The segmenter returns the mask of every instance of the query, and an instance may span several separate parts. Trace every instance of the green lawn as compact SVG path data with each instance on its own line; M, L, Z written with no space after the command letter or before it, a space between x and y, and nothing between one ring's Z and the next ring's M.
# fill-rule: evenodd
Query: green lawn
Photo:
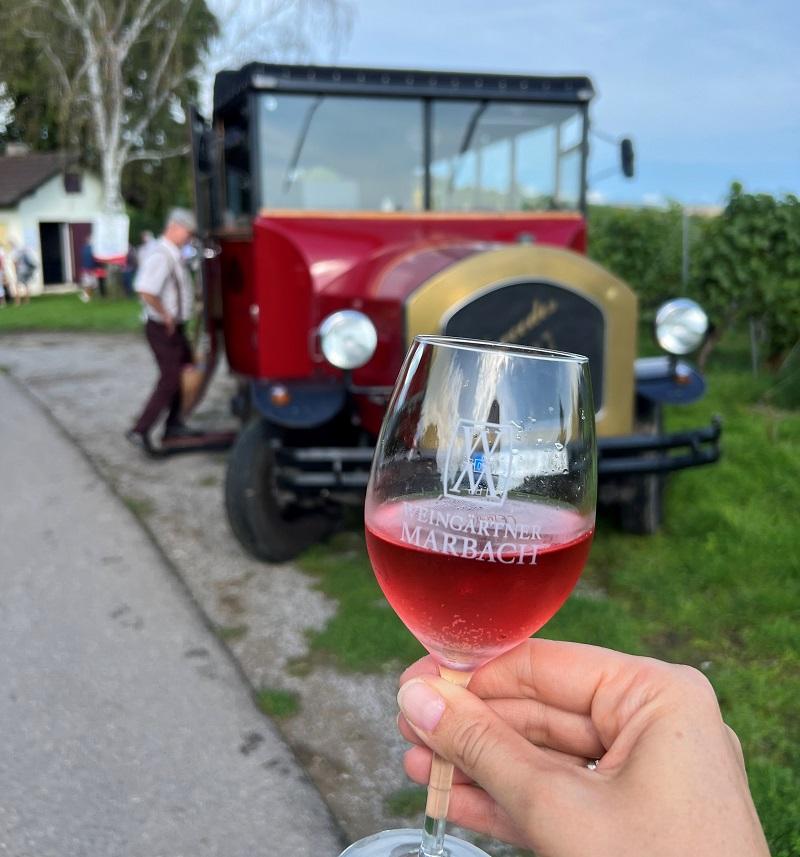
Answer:
M82 331L105 332L135 331L141 328L139 301L127 299L96 298L87 304L81 302L76 293L59 295L44 295L31 298L30 303L17 307L10 305L0 309L0 334L6 331Z
M595 597L573 596L542 633L546 637L583 641L692 664L704 670L716 688L726 719L742 739L752 788L774 857L800 855L800 574L798 510L800 506L800 413L765 405L774 378L752 378L744 337L730 342L713 355L708 371L709 393L699 404L669 410L668 429L703 425L717 412L724 420L723 458L718 464L673 475L668 486L665 528L655 538L623 535L602 519L585 576ZM302 566L317 576L319 587L341 603L337 615L311 640L313 659L330 660L349 670L394 670L417 656L421 650L387 607L373 579L357 526L305 555Z

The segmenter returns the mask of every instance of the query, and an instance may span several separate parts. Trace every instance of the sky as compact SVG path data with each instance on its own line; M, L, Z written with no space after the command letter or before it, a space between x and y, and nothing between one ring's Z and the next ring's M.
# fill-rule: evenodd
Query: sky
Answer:
M352 0L355 11L351 36L340 44L335 57L340 64L473 71L589 75L597 92L591 112L593 125L608 136L631 136L636 146L637 176L629 181L618 175L601 178L592 186L596 201L661 204L669 199L692 205L722 204L732 180L740 180L749 192L800 193L800 3L784 0L546 0ZM593 138L589 179L617 163L617 148Z

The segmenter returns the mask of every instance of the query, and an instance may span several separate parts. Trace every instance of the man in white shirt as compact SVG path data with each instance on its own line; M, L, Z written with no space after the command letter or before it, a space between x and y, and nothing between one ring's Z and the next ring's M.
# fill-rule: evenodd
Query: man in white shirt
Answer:
M148 453L154 452L149 434L165 409L167 414L163 438L167 441L196 434L182 423L180 382L183 367L192 363L192 353L185 335L185 326L192 316L194 297L191 279L182 259L181 250L188 243L196 229L196 221L193 212L175 207L169 214L164 232L151 246L137 273L133 286L143 302L147 318L145 329L146 337L158 365L160 377L135 426L126 434L127 440Z

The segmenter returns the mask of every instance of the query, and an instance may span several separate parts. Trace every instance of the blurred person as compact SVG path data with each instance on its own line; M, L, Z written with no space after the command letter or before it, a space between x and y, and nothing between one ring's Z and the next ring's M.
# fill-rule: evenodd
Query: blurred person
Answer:
M185 426L181 418L181 375L184 367L193 363L193 356L185 334L185 327L193 313L194 293L191 278L182 259L182 249L190 240L196 229L196 221L192 211L175 207L169 214L164 232L147 254L140 266L133 286L144 303L146 316L145 333L160 373L157 383L134 426L125 435L131 443L150 454L155 451L149 434L165 410L167 415L162 440L191 437L199 434Z
M19 244L14 247L12 255L15 266L17 278L17 286L18 296L28 303L30 299L30 294L29 285L37 266L36 262L31 251L23 244Z
M591 646L531 639L476 671L466 690L440 678L432 657L423 658L403 673L398 700L402 713L397 722L404 737L416 745L405 754L404 768L414 782L427 783L433 750L457 767L448 816L454 823L535 851L540 857L687 857L770 857L750 793L739 740L723 720L712 686L698 670Z
M129 243L122 272L122 280L124 292L126 297L131 298L135 296L135 292L133 286L134 281L139 265L138 255L136 249L133 245Z
M81 250L81 271L80 284L81 290L79 297L83 303L87 303L91 300L93 295L99 284L98 275L99 264L95 258L92 247L92 237L90 234Z
M5 277L3 271L3 254L2 247L0 247L0 308L5 308L7 305L7 296L5 284Z
M20 306L20 297L18 292L16 268L13 260L13 256L8 247L4 246L0 246L0 293L2 296L2 304L5 305L9 301L13 300L16 306Z

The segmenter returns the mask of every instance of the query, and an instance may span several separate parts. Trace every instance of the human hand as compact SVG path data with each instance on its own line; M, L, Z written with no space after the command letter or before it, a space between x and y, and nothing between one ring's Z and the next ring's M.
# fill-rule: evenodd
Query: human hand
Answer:
M740 745L734 733L724 724L713 689L705 677L694 669L595 647L531 639L476 671L467 691L440 678L432 657L423 658L403 673L398 699L402 712L398 720L401 733L416 745L405 754L404 768L414 782L427 783L433 750L456 765L456 771L448 816L455 823L534 850L541 857L686 857L768 857L768 849L749 792ZM599 758L596 771L585 765Z
M164 316L164 324L168 335L171 336L174 334L176 327L175 317L165 313Z

